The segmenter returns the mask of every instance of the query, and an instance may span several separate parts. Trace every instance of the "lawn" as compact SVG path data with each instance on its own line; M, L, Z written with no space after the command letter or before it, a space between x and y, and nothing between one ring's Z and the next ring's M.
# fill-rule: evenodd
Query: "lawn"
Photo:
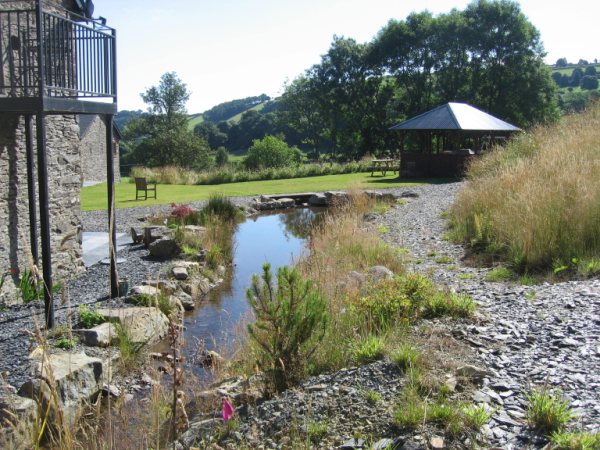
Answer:
M396 174L385 176L377 176L371 177L369 173L354 173L348 174L277 180L245 182L216 185L157 185L158 199L135 200L135 184L131 183L126 179L115 185L116 199L116 208L125 208L158 204L185 203L207 199L211 193L221 193L227 196L252 196L264 194L269 194L322 191L356 188L376 189L381 188L417 185L428 183L433 180L400 180ZM82 188L81 197L81 209L85 211L92 210L107 209L107 202L106 183ZM435 180L439 182L444 180Z

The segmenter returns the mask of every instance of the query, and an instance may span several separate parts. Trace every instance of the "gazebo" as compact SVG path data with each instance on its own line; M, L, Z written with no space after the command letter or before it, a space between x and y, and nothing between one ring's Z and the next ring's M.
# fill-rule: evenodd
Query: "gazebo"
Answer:
M521 129L513 125L484 112L465 103L450 102L412 118L390 128L401 132L400 143L401 160L400 165L400 172L402 176L461 176L468 161L495 141L505 139ZM410 151L406 147L406 140L410 133L417 137L418 151Z

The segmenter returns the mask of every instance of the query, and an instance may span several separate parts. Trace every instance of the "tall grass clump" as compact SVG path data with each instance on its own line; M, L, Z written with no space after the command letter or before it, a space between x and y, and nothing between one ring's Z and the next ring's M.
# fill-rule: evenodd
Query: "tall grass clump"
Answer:
M584 266L586 261L600 256L600 102L584 113L564 117L557 125L536 128L513 139L504 147L498 147L483 157L473 161L467 172L468 182L459 194L450 214L455 236L478 250L504 258L517 270L524 272L532 270L547 270L557 265L570 265L573 260Z

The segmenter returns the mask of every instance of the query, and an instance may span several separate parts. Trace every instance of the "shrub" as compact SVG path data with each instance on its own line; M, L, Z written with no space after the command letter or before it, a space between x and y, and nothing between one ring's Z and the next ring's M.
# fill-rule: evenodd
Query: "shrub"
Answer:
M216 149L215 156L215 162L217 167L221 167L227 164L229 160L229 154L225 148L226 147L220 146Z
M79 323L81 327L86 328L91 328L102 323L106 320L104 316L98 312L97 306L94 310L90 310L86 305L80 305L78 309L79 315Z
M328 319L325 300L309 281L302 279L296 270L284 266L279 269L277 275L277 288L274 288L269 264L265 264L263 268L262 281L257 275L253 276L251 288L247 292L248 301L256 317L256 323L247 326L250 337L258 344L263 357L257 362L269 376L275 390L281 391L297 380L303 371L307 360L316 349L316 344L323 336Z
M261 139L254 140L252 145L248 150L246 158L244 160L244 164L247 169L254 170L264 168L277 168L299 163L301 159L301 153L297 148L288 146L283 140L274 136L268 135ZM272 176L267 179L272 179Z
M561 430L574 417L569 408L568 403L562 399L560 395L554 395L545 388L531 392L526 395L528 402L527 412L526 415L529 426L538 432L543 434L547 434Z

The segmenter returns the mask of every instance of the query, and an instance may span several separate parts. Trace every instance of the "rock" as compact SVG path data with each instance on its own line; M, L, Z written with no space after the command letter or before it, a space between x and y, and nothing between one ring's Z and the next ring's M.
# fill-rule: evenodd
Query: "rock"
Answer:
M148 246L149 250L150 256L157 258L166 259L173 258L181 253L181 249L178 244L174 239L168 238L162 238L153 242Z
M372 280L376 283L387 279L391 279L394 277L394 273L386 267L382 266L375 266L369 269L369 274Z
M328 199L326 195L321 193L319 193L312 195L309 199L308 204L311 206L327 206L328 204Z
M182 291L179 291L179 292L176 297L176 298L181 304L184 310L189 311L193 310L196 307L195 302L192 296Z
M183 281L188 279L188 272L186 268L185 267L175 266L177 267L173 267L172 271L171 271L174 278L178 280Z
M225 266L221 265L220 265L216 268L215 272L219 278L225 276L226 272L226 270Z
M95 347L107 347L118 343L118 333L113 323L105 322L90 329L73 330L73 334L77 335L85 345Z
M223 364L225 360L220 354L214 351L210 350L208 351L204 351L198 358L198 363L204 367L209 368L217 368Z
M98 358L90 357L84 353L77 353L62 352L48 355L46 361L37 363L34 378L24 383L19 390L19 395L32 399L37 399L42 402L42 410L46 410L51 403L51 386L55 386L60 407L63 411L63 415L68 424L72 425L75 418L83 401L90 400L98 394L105 379L106 374L102 360Z
M356 439L354 438L347 441L340 446L339 449L363 449L364 447L365 441L362 439Z
M121 396L121 391L117 386L110 384L104 384L102 387L101 391L104 396L110 396L114 398L117 398Z
M10 423L19 422L26 422L35 418L37 414L37 404L33 399L24 397L12 392L1 390L0 393L0 429L6 426L10 426Z
M145 280L142 284L146 286L150 286L158 289L162 292L168 295L173 294L177 288L177 284L171 280L155 279L157 280Z
M442 450L446 448L445 443L443 438L438 436L433 436L430 440L429 442L431 449L436 450Z
M134 299L141 296L154 297L161 293L160 289L154 286L148 285L142 285L131 288L129 297Z
M401 198L418 198L419 196L419 194L413 191L407 190L409 191L404 191L398 196Z
M330 191L325 193L325 195L327 199L327 204L330 205L336 205L344 203L348 201L349 199L349 195L344 191Z
M395 448L391 446L395 443L394 442L393 440L388 438L383 438L385 439L381 439L374 444L371 448L371 450L390 450Z
M105 309L99 309L98 312L104 316L107 320L121 324L127 332L134 343L139 344L143 343L148 344L152 344L158 342L167 334L168 328L168 319L158 308L152 307L131 307L133 308Z
M482 381L485 377L489 376L489 372L485 369L472 365L465 365L456 369L456 374L463 377L467 378L474 382L478 383Z
M285 208L285 209L289 208L293 208L295 205L295 200L291 198L282 198L278 200L280 209L281 208Z

